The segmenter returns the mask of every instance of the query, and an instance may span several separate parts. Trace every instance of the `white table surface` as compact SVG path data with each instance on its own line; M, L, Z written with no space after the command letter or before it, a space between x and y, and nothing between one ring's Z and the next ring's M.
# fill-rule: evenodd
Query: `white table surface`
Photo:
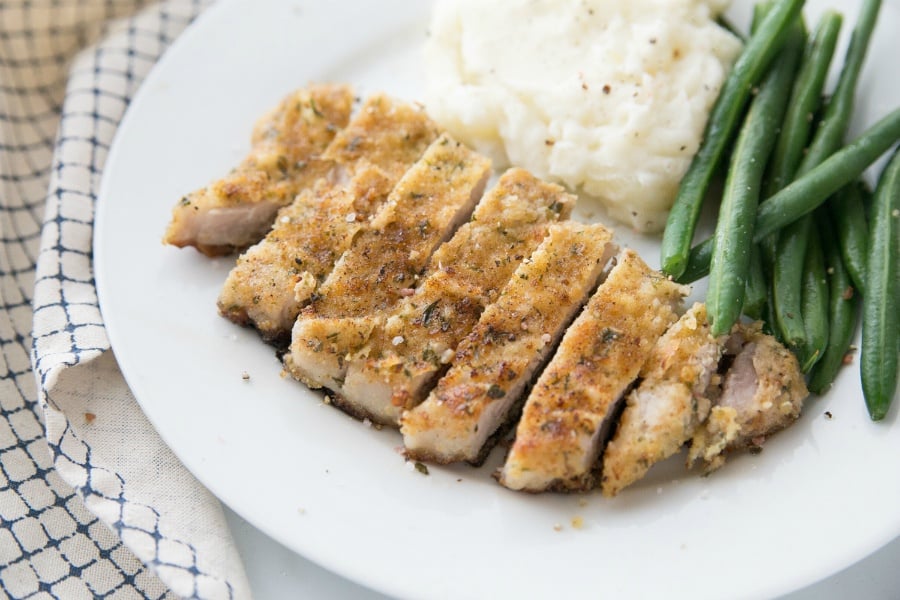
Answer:
M255 600L271 600L287 598L302 598L356 600L384 600L388 597L360 586L318 566L273 540L226 507L226 515L245 565ZM900 597L900 537L877 552L827 579L783 597L782 600L843 600L847 598L859 598L867 600L894 600Z

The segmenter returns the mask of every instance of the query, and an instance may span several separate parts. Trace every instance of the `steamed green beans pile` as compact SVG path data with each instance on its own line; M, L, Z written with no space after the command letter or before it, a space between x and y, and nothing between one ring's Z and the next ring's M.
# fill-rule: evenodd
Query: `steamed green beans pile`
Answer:
M664 271L685 284L709 275L707 306L713 335L726 334L743 315L764 321L767 328L795 353L814 393L827 391L847 358L861 312L863 321L859 364L866 406L873 421L885 418L896 390L900 336L900 152L896 149L879 176L874 195L862 181L863 173L900 141L900 106L848 143L847 139L858 83L882 1L863 0L834 90L825 89L843 19L834 11L825 12L808 35L801 12L803 0L777 0L760 4L745 47L720 94L706 128L704 142L683 179L664 233L661 262ZM701 208L713 176L725 162L728 166L714 236L690 248Z

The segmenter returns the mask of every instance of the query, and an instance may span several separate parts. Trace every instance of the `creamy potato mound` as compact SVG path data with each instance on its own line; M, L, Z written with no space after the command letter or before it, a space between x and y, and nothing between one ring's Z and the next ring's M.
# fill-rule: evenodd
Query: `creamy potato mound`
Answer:
M713 21L727 3L720 0L438 0L426 48L427 102L428 112L454 135L495 159L496 166L516 165L600 199L613 216L640 231L661 231L680 181L699 145L707 118L725 77L740 48L740 41Z

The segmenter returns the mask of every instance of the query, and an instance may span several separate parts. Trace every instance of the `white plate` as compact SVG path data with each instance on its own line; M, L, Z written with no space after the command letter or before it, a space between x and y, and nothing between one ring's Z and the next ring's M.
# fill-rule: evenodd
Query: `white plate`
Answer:
M504 490L490 478L488 468L431 468L430 477L409 469L394 450L402 441L394 431L375 431L322 404L320 396L283 377L272 350L216 314L215 299L233 259L208 260L192 250L179 251L159 244L172 205L179 196L227 171L245 152L252 121L283 94L312 80L351 81L363 93L382 90L416 100L422 85L421 49L431 3L417 0L323 2L314 0L247 2L224 0L203 15L163 58L131 105L110 153L97 214L96 273L103 311L116 356L145 412L184 464L228 506L280 542L330 569L380 591L403 597L707 597L770 596L797 588L842 569L900 534L900 440L895 407L884 424L871 424L863 408L856 366L846 369L831 394L810 401L799 424L770 440L761 456L738 456L709 479L683 473L677 460L668 461L613 501L598 496L525 495ZM900 87L892 75L899 52L900 2L886 2L862 86L854 132L900 103ZM622 235L651 261L657 260L658 242ZM856 13L855 1L831 2L846 11L848 30ZM809 15L817 14L824 3L810 2ZM583 518L583 528L572 528L573 517Z

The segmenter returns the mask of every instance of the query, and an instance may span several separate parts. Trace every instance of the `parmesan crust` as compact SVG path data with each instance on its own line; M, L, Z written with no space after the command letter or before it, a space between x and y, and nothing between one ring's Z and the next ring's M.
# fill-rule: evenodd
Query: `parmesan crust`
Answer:
M485 445L514 412L514 408L534 374L540 367L571 320L595 287L600 274L612 255L611 232L601 225L585 225L568 222L552 226L547 238L529 259L520 265L496 302L488 306L475 328L460 344L450 369L423 403L403 415L401 428L408 456L445 463L465 460L476 463L482 456Z
M516 433L516 439L501 473L500 484L512 489L532 491L558 490L565 491L590 489L594 484L596 463L614 420L623 395L635 379L658 339L677 318L676 311L688 289L666 279L664 275L651 269L630 249L620 253L617 263L574 324L567 331L556 354L539 379L526 402Z
M163 238L164 243L180 247L191 246L210 256L227 254L257 242L270 227L278 209L291 203L298 192L313 185L318 179L327 175L331 165L329 160L319 157L349 120L353 102L352 91L348 86L321 84L291 93L274 109L260 119L254 127L249 155L227 176L183 197L173 208L171 221Z
M374 333L364 348L351 362L341 394L345 400L363 407L370 418L385 424L398 425L401 411L416 405L422 400L440 373L444 371L459 341L472 330L486 305L494 301L518 265L531 254L545 236L551 223L568 217L576 199L557 185L544 183L519 168L506 172L478 204L471 220L432 256L424 282L391 313Z
M226 280L218 300L219 313L234 322L255 327L267 341L288 341L291 328L301 309L331 272L336 261L350 246L355 236L368 227L370 218L385 204L393 187L438 135L437 129L420 108L378 94L368 99L351 122L333 141L323 153L321 161L330 165L329 177L321 179L313 186L302 191L292 203L280 211L272 229L265 238L242 255Z
M476 201L480 198L490 171L490 162L443 134L406 173L391 193L387 202L373 218L369 226L356 236L350 249L343 254L309 306L302 311L293 328L290 350L284 359L288 370L298 379L340 391L346 370L345 359L359 350L361 346L339 347L335 341L310 332L320 319L362 318L379 319L404 297L404 291L415 287L432 254L471 213ZM322 360L327 356L333 359L324 374ZM330 348L326 355L315 349Z
M627 396L626 404L614 434L603 454L603 470L601 486L604 495L613 496L645 475L652 465L678 452L691 437L699 424L706 420L711 404L709 396L715 389L715 374L722 351L722 340L711 337L705 304L697 303L678 320L659 340L641 371L641 384Z

